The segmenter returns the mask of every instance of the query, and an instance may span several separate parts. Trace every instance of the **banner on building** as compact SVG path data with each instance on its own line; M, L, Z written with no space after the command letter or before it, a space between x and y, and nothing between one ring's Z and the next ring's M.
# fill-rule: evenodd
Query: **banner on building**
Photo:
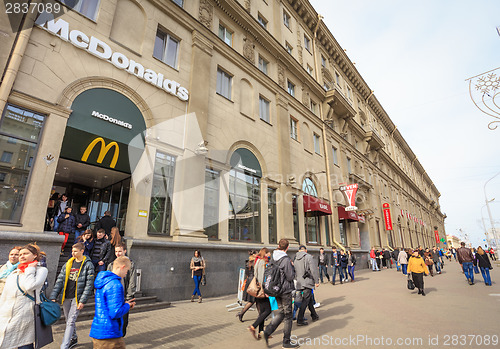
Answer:
M439 232L436 230L434 231L435 235L436 243L439 244L440 240L439 236Z
M385 225L386 230L393 230L392 220L390 211L390 207L388 203L384 203L383 205L383 209Z
M339 190L341 191L344 196L346 200L347 207L345 207L345 211L355 211L358 209L355 205L356 198L356 194L358 189L358 184L352 184L350 185L344 186L340 186Z

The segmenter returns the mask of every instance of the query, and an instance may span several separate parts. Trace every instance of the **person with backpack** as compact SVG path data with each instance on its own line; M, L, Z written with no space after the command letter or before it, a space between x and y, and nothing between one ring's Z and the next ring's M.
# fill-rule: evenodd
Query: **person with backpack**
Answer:
M476 256L479 267L486 286L492 286L490 273L489 270L492 269L491 262L490 262L486 253L482 248L480 245L477 250Z
M297 325L302 326L309 325L304 319L304 314L307 307L311 311L312 322L319 320L319 317L315 310L312 300L312 293L315 287L319 287L319 278L317 269L313 267L313 259L311 255L307 253L307 248L303 245L301 245L294 259L294 266L296 273L296 288L298 291L302 291L302 302L297 317Z
M298 348L297 344L291 343L292 319L292 293L294 289L295 270L290 258L287 254L289 243L288 239L281 239L278 243L278 249L273 251L272 264L264 271L264 289L267 294L276 298L278 306L278 312L271 322L264 330L263 335L267 346L269 338L283 321L284 323L283 348Z

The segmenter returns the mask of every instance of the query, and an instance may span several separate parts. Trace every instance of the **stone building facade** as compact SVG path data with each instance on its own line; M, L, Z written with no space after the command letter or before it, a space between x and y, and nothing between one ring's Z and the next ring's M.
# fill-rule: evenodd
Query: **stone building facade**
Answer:
M38 241L49 253L49 262L56 266L61 236L47 231L48 203L54 193L68 193L72 207L88 206L93 223L108 209L126 238L130 255L142 271L141 290L171 300L186 298L192 290L189 262L194 250L199 248L207 261L209 280L204 295L236 293L238 272L249 249L274 248L279 238L289 238L293 250L305 243L312 252L335 245L351 249L362 258L358 266L363 267L369 249L436 245L444 235L444 217L439 205L440 192L358 71L307 0L147 0L81 0L73 10L61 4L66 13L55 17L45 13L37 18L28 14L22 35L6 37L0 50L4 71L0 96L2 116L0 127L0 181L0 234L2 258L13 241ZM357 192L349 206L341 190L356 184Z

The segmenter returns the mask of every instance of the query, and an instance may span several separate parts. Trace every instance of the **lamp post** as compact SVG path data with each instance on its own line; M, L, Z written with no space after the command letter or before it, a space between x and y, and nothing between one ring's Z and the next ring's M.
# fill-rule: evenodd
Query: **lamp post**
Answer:
M481 211L481 218L483 226L485 232L485 236L489 247L490 246L491 247L492 246L490 236L489 236L487 228L485 222L483 214L483 210L486 206L486 204L482 206ZM493 199L489 201L493 201Z
M500 172L498 172L484 184L484 192L486 205L488 212L489 217L493 235L494 241L495 239L497 257L500 257L500 255L498 251L498 240L496 231L494 225L494 223L489 204L489 202L494 200L495 199L489 200L488 200L486 192L486 185L497 176L500 174Z

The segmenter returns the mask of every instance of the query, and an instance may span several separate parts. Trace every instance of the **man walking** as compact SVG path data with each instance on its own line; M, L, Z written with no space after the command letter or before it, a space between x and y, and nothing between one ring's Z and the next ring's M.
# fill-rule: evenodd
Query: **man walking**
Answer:
M87 207L85 206L81 206L79 211L75 216L76 221L75 238L75 242L78 242L78 238L82 235L90 224L90 218L87 212Z
M111 212L109 211L105 211L103 216L97 223L95 229L97 231L103 228L108 239L111 239L111 235L110 237L112 227L116 226L116 222L111 216Z
M375 248L373 246L370 252L370 259L372 267L372 271L380 271L380 270L377 264L376 259L377 257L375 252Z
M127 273L121 280L121 282L124 288L125 296L125 302L135 299L136 285L136 280L137 276L134 261L130 260L131 265L130 269ZM126 256L127 249L125 243L119 243L115 248L115 254L117 258L119 257ZM126 330L128 325L129 315L128 311L123 317L123 337L127 336L126 335ZM108 265L107 270L112 272L114 261Z
M72 213L72 207L66 207L65 212L58 217L57 221L59 224L58 229L59 235L64 235L65 238L61 247L61 253L63 252L66 245L69 239L70 235L73 237L75 232L76 222L75 217ZM75 242L74 237L72 240L73 244Z
M441 259L439 253L439 252L436 247L437 246L434 246L431 252L433 261L436 269L436 273L439 274L441 274Z
M399 252L399 248L396 247L391 253L392 260L393 260L396 265L397 271L398 272L400 271L401 267L399 262L398 261Z
M78 343L75 323L79 313L92 294L94 278L94 267L90 259L83 255L84 247L84 243L78 243L72 246L72 256L65 264L61 270L56 281L55 285L49 298L55 302L60 295L62 296L61 302L66 320L66 327L62 343L60 349L67 349L75 347Z
M131 266L130 260L126 256L121 256L114 261L112 271L106 271L99 273L95 281L96 294L95 299L96 304L95 309L95 313L91 327L90 336L93 340L93 349L109 349L107 348L121 349L125 348L125 344L122 331L123 317L131 309L135 306L135 299L125 302L124 288L121 283L121 279L126 276Z
M335 246L333 246L330 260L332 268L332 285L335 285L335 281L337 272L339 273L339 277L341 285L343 283L341 270L340 265L340 261L339 254L337 251Z
M465 247L465 242L461 242L461 246L457 251L457 257L460 264L462 265L464 273L466 277L469 284L470 285L474 285L474 281L473 260L474 258L472 254L471 250Z
M290 244L287 239L281 239L278 244L278 248L273 253L273 262L279 267L281 274L281 278L283 282L280 295L275 297L278 304L278 314L274 317L269 325L264 330L263 336L267 345L268 345L269 335L270 337L283 320L284 326L283 343L282 348L297 348L299 345L291 343L292 318L292 293L294 289L295 270L290 258L286 253Z
M323 282L323 273L324 273L329 283L330 279L327 268L329 263L328 259L328 255L324 253L324 249L320 247L320 253L318 259L319 274L321 282L322 284Z
M312 294L314 288L319 286L318 279L318 274L316 268L313 267L313 259L311 255L307 253L307 248L303 245L301 245L294 259L294 264L296 275L296 287L297 291L302 291L302 301L297 318L297 325L302 326L309 325L304 319L304 314L307 307L311 311L312 321L316 321L320 318L315 311Z

